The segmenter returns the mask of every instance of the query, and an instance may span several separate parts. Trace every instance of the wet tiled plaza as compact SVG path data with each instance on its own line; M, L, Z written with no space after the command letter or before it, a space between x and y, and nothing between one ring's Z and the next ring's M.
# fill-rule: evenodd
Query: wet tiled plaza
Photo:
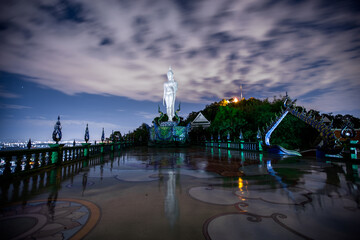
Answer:
M360 229L360 216L359 163L299 158L287 158L255 152L242 152L205 148L180 148L174 149L138 147L53 170L7 183L2 182L1 197L0 228L6 239L188 239L359 239Z

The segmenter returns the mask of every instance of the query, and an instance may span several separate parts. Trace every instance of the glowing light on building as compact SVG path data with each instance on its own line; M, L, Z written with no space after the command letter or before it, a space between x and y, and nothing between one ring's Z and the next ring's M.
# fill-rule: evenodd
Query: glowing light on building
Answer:
M238 182L238 187L241 193L243 191L242 187L243 189L243 181L241 177L239 177Z
M236 96L233 100L234 104L235 103L239 102L239 100Z
M225 106L230 103L228 100L224 99L220 102L220 106Z

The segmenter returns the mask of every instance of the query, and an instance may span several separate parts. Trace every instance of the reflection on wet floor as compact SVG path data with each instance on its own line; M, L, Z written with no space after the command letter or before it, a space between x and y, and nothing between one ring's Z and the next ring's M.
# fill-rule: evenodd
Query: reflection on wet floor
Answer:
M260 239L266 238L287 239L358 239L360 216L359 163L322 161L314 159L292 158L285 158L254 152L241 152L207 148L193 148L161 149L141 147L91 159L37 174L1 182L1 195L0 230L7 233L4 239L21 238L48 238L65 239L74 238L97 239L101 238L116 239Z

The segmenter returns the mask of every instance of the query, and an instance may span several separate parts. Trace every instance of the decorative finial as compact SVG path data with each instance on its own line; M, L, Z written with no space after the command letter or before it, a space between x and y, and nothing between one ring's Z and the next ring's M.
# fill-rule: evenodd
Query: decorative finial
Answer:
M244 139L243 135L242 130L240 130L239 137L240 140L243 140Z
M284 107L287 108L288 106L289 105L291 104L287 104L287 102L289 98L288 99L288 94L286 90L286 94L284 103Z
M102 128L102 132L101 141L103 142L105 138L104 129L105 128Z
M262 137L261 136L261 132L259 128L258 127L257 135L257 139L261 139Z
M88 125L87 123L86 127L84 139L86 143L89 141L89 134Z
M28 150L29 149L31 149L31 139L30 137L27 145Z
M54 130L52 136L53 140L58 144L58 143L61 139L62 138L62 134L61 129L62 129L60 121L60 116L58 116L58 120L54 126Z

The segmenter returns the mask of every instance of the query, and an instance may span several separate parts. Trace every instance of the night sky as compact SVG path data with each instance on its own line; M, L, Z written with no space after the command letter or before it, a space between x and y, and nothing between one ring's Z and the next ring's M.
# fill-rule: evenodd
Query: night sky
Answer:
M18 140L50 140L55 122L60 114L63 128L63 140L83 139L86 123L89 123L90 141L99 140L103 126L107 137L113 129L125 133L136 128L144 122L149 124L157 114L157 105L162 105L163 85L169 65L171 65L178 83L177 103L182 102L181 116L186 117L189 112L202 110L206 104L240 95L241 84L245 98L253 97L262 99L282 95L287 91L291 98L298 99L297 104L326 113L360 115L360 1L308 0L231 0L227 1L163 0L110 0L104 1L66 0L41 0L13 1L1 0L0 8L0 141Z

